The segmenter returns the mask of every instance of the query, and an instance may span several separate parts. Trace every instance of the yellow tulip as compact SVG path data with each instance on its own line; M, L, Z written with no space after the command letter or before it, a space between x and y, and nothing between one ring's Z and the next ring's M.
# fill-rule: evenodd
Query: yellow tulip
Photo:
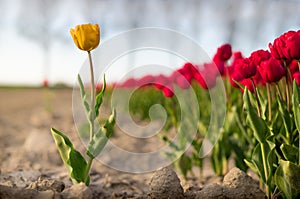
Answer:
M80 25L77 25L74 29L70 29L70 32L74 42L78 48L84 51L90 51L94 49L99 45L100 41L100 29L98 24L84 24Z

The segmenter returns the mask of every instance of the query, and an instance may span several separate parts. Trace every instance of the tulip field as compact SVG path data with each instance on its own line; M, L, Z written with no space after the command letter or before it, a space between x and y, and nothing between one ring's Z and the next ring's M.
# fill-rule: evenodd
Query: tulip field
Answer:
M4 147L0 154L0 198L269 198L300 198L300 31L287 31L268 44L265 49L258 49L246 55L229 43L221 45L216 49L210 61L198 63L189 60L167 74L144 74L140 77L131 76L121 81L108 81L111 77L105 74L99 84L95 82L94 50L100 45L100 28L98 24L81 24L70 30L73 41L80 53L87 53L89 82L79 73L77 77L77 84L73 89L48 87L48 82L41 88L0 88L0 94L6 103L0 108L3 112L0 118L4 129L0 136L0 146ZM14 120L9 120L13 111L19 113ZM120 154L114 151L116 145L121 147ZM125 135L122 124L131 134ZM76 104L77 90L80 106ZM154 128L146 129L149 124L154 124ZM78 117L76 107L83 114ZM150 154L155 153L158 147L158 153L145 159ZM20 99L33 99L25 101L20 104ZM156 128L156 124L162 124L162 128ZM161 169L151 165L162 165ZM17 136L12 136L14 131L18 132ZM129 147L127 151L120 146ZM128 111L129 119L124 116ZM162 150L163 146L168 146L166 150ZM137 155L136 159L130 157ZM133 144L128 140L134 140ZM18 128L22 125L24 129Z
M242 52L233 50L231 44L224 44L218 48L211 62L198 65L194 63L187 63L169 75L146 75L140 78L130 78L123 82L114 85L113 89L119 89L125 91L130 88L138 88L131 98L129 106L131 114L139 117L144 120L150 119L148 112L151 106L158 103L164 106L167 111L168 118L164 128L165 133L159 137L166 143L172 143L172 137L167 133L173 128L180 129L180 105L173 90L179 90L193 89L197 96L198 103L192 105L199 107L201 117L197 123L197 133L193 140L189 151L184 153L174 164L175 168L187 177L194 167L202 168L203 159L199 158L199 152L211 117L209 92L214 89L218 78L222 79L226 89L227 99L226 103L227 111L223 127L219 129L220 135L210 154L210 162L215 174L221 176L227 174L229 160L233 159L237 167L244 171L251 170L259 177L261 188L268 198L278 197L291 198L298 198L300 194L300 111L300 31L290 31L283 34L268 45L270 49L253 51L250 56L245 57ZM184 146L180 146L173 143L173 152L166 155L171 157L179 151L184 150ZM182 131L189 131L188 126Z

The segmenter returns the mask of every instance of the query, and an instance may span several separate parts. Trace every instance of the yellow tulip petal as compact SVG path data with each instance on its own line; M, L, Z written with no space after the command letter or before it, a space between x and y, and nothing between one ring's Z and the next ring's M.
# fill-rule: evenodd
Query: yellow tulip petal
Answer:
M89 24L81 24L83 25L78 25L74 28L76 29L70 29L70 32L74 42L77 47L82 50L86 51L90 51L94 49L99 45L100 41L100 29L98 24L93 24L95 25Z

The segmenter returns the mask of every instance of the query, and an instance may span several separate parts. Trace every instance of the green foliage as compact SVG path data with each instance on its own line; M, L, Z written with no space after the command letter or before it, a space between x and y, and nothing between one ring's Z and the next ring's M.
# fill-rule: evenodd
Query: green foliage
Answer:
M296 83L296 81L294 81L293 86L293 95L292 99L293 105L294 117L294 121L297 128L299 135L300 133L300 90Z
M96 96L95 112L95 117L97 118L99 115L99 109L103 101L103 97L106 89L106 83L105 74L104 76L103 85L102 89Z
M86 97L87 99L87 97L84 87L82 80L79 74L78 75L78 81L80 88L81 97L83 105L85 109L87 115L90 111L90 107L88 103Z
M99 129L94 135L92 139L89 143L87 152L86 152L89 157L94 158L99 155L102 150L106 144L107 142L107 141L112 134L113 133L113 129L115 122L115 111L113 111L112 115L110 115L109 119L105 122L104 126L99 128Z
M99 109L103 101L103 96L105 92L106 86L105 76L104 79L104 83L101 91L94 98L96 102L94 107L91 107L87 101L86 97L87 97L81 77L78 74L78 80L82 102L84 107L87 120L88 123L85 123L79 130L80 135L87 136L88 131L90 136L90 141L86 152L89 158L87 163L85 159L81 154L81 153L74 149L73 145L67 136L52 127L51 131L57 146L62 159L66 167L73 182L74 183L84 182L88 186L90 182L89 171L93 160L101 151L104 147L109 137L112 135L115 122L115 111L113 111L112 115L108 118L103 126L99 126L99 130L95 133L91 131L91 126L93 126L96 119L99 115ZM93 108L95 112L95 117L91 117L91 115ZM94 86L92 85L91 89L94 89ZM86 125L89 123L89 126Z
M75 183L85 182L88 187L89 183L89 176L87 182L86 179L85 172L84 172L87 168L87 164L84 158L81 154L81 153L74 149L73 145L67 136L57 130L53 128L51 130L52 134L57 146L61 157L65 165L74 184Z
M258 114L254 108L251 104L249 96L249 90L246 88L244 92L243 101L244 99L244 109L247 115L246 120L252 130L253 130L254 136L259 142L264 142L266 139L270 134L266 124L263 119L258 116Z
M289 161L287 161L281 160L275 174L275 182L278 187L283 193L286 198L291 199L295 199L300 197L300 166Z

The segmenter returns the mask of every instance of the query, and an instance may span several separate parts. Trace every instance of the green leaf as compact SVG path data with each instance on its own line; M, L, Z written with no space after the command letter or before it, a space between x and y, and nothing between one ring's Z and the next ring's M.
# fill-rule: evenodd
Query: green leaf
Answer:
M223 173L223 164L222 159L223 161L222 151L221 147L219 143L216 143L213 149L210 160L211 162L212 167L216 175L221 176Z
M100 127L99 129L94 135L92 139L88 145L87 151L87 155L92 158L94 158L99 155L102 150L106 144L110 136L112 135L115 122L115 110L113 110L113 112L110 116L108 120L106 120L106 122L103 127Z
M73 145L67 136L57 130L53 128L51 128L52 135L55 141L62 159L65 165L74 184L81 182L85 182L85 172L87 168L87 164L84 158L81 154L81 153L74 149ZM86 183L88 186L89 182L89 178Z
M294 81L293 88L293 93L292 100L293 106L294 118L297 129L299 134L300 134L300 89L296 83L295 79Z
M268 179L267 184L273 191L273 184L274 186L273 177L275 168L274 165L276 165L277 161L276 155L275 148L275 144L273 145L273 142L272 145L274 146L273 148L269 148L271 149L268 154L267 157L267 161L268 175Z
M285 159L294 163L297 163L299 154L298 149L298 148L292 145L284 144L283 143L280 147L281 150Z
M252 161L251 161L255 167L258 175L259 175L261 180L262 180L262 182L266 183L266 177L265 177L263 161L261 148L261 144L259 142L254 149L252 156Z
M276 163L275 144L269 141L265 141L267 142L259 143L258 143L254 149L252 156L252 162L256 168L257 173L260 177L263 182L269 185L271 183L273 170L274 169L273 165ZM263 156L265 157L267 169L267 172L265 170L263 163ZM269 175L267 176L266 177L266 173ZM268 181L266 180L267 178L268 180ZM263 146L263 151L262 149ZM264 151L264 155L263 153Z
M249 161L246 159L244 159L244 161L249 168L255 173L257 174L258 172L258 170L255 164L253 163L251 162L253 161Z
M269 134L269 130L264 120L257 115L256 111L252 105L251 104L249 96L249 90L246 88L244 92L243 101L244 99L244 108L247 113L247 117L246 119L250 126L250 127L253 131L255 138L260 142L264 142L268 136Z
M78 75L78 81L80 88L81 97L83 105L87 114L88 113L90 112L90 108L88 103L86 99L87 95L86 97L86 94L82 80L79 74Z
M178 162L178 166L182 174L186 177L189 170L190 172L192 169L192 161L190 157L188 157L184 152L180 158L179 158Z
M279 98L280 97L277 97L277 101L279 106L279 110L281 117L282 118L285 129L285 130L287 134L292 132L293 126L292 118L291 117L288 111L287 112L287 108L285 104L285 103L282 102ZM289 137L289 135L286 136Z
M268 102L266 98L264 99L262 95L260 93L257 87L255 87L255 89L257 93L257 95L259 102L261 110L261 115L262 119L266 120L266 114L268 106L273 106L270 104L268 104Z
M99 113L99 109L103 101L103 97L106 89L106 83L105 74L103 77L103 86L101 92L98 93L96 97L95 110L95 114L96 116L94 117L98 117Z
M277 169L274 176L275 180L275 184L278 186L279 190L281 190L286 198L290 199L295 198L299 198L300 196L300 166L293 163L289 161L285 161L281 160Z

